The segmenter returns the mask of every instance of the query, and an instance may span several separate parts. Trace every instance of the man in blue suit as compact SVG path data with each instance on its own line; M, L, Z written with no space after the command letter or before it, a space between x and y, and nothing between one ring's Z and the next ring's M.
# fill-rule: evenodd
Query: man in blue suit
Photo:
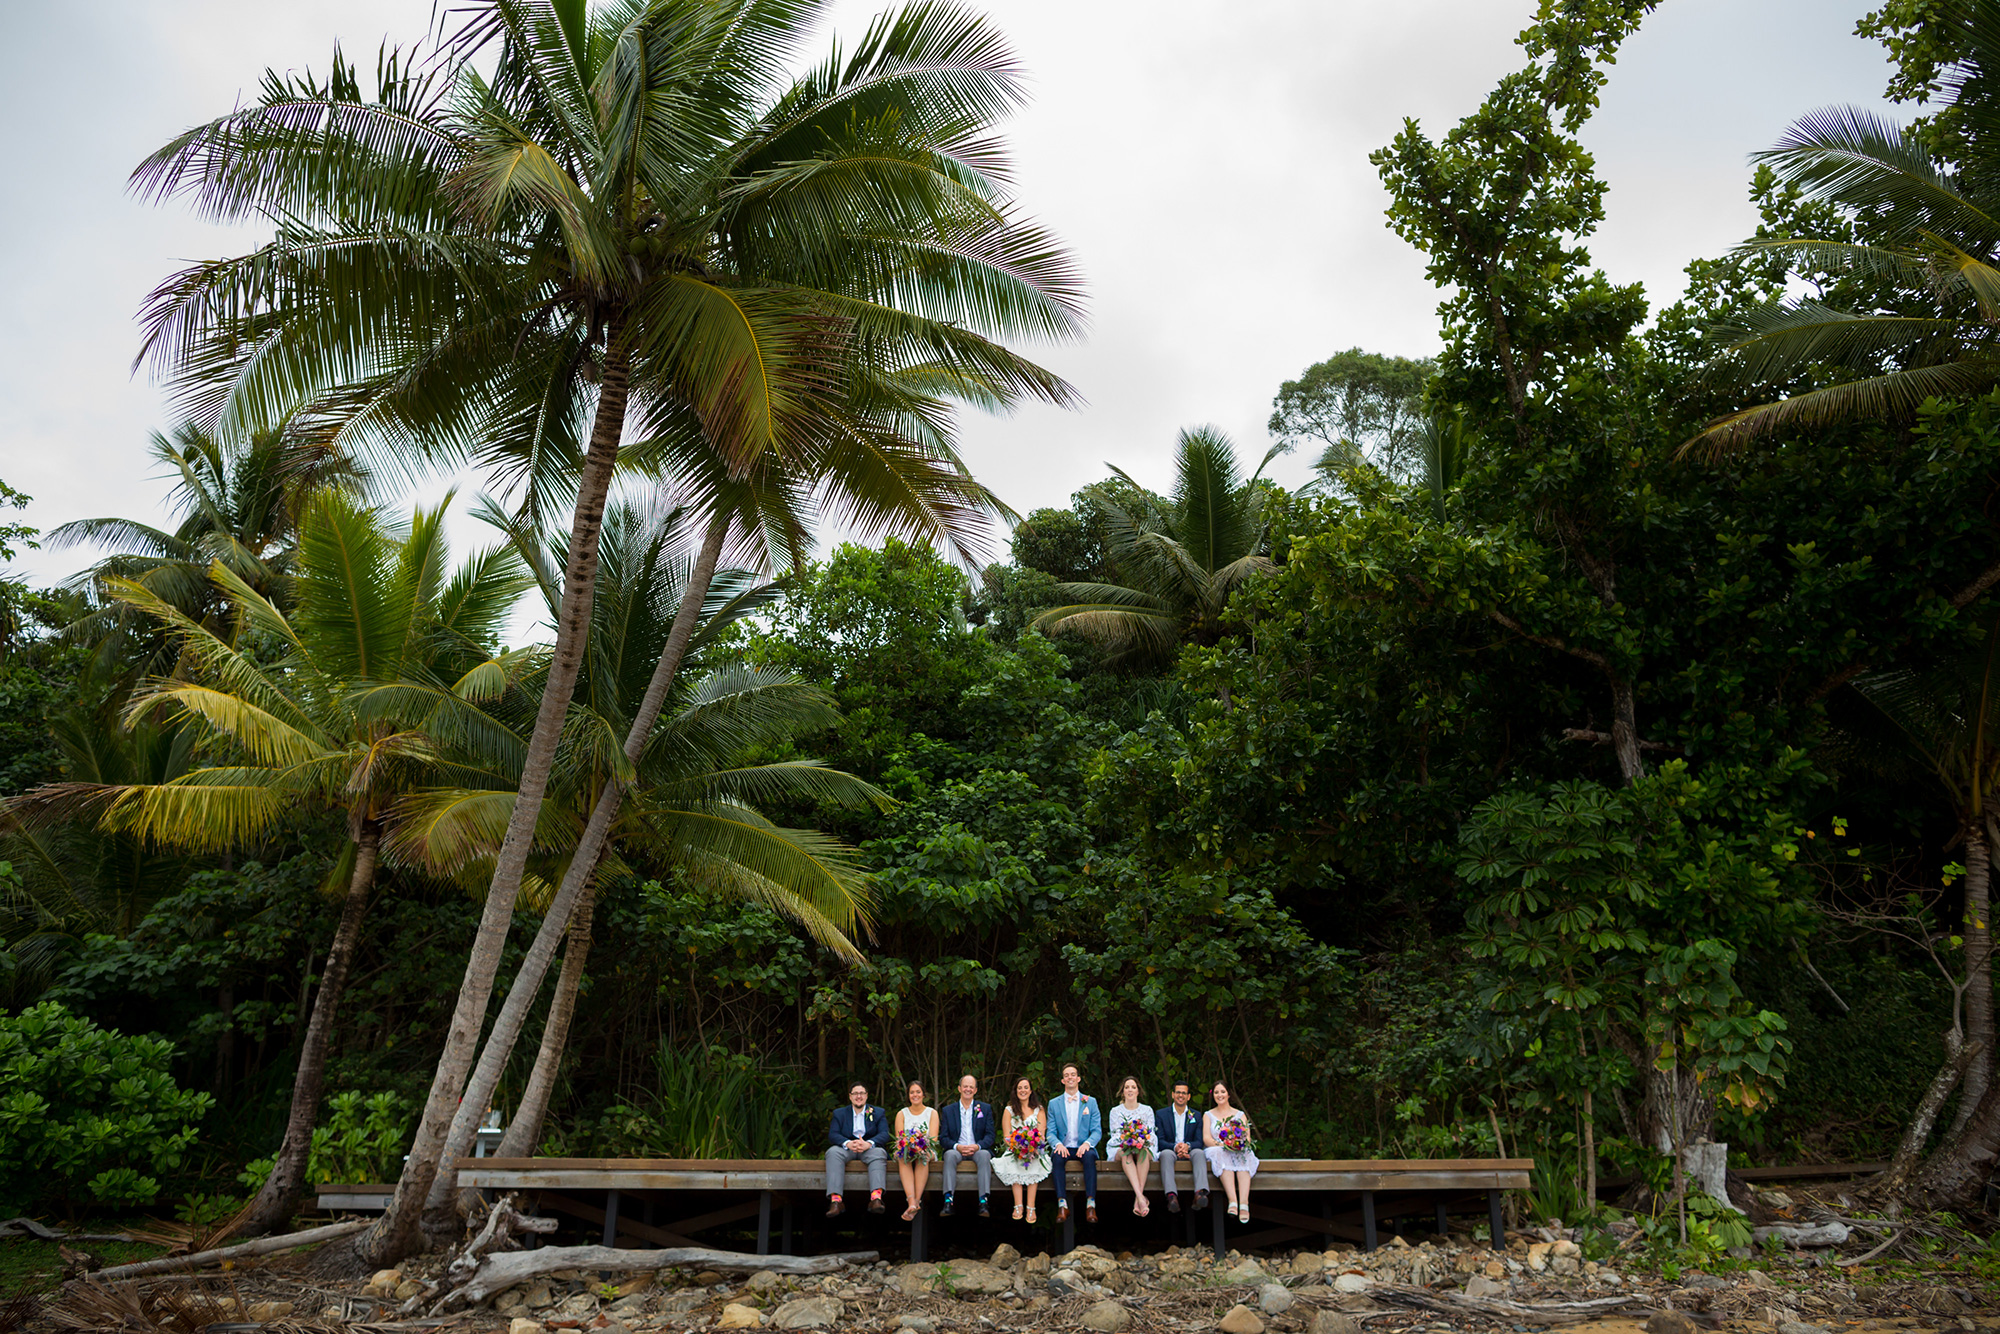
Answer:
M968 1073L959 1080L959 1097L940 1110L940 1140L944 1157L942 1162L944 1195L940 1216L951 1216L955 1211L954 1196L960 1169L969 1161L975 1165L978 1196L978 1216L991 1217L988 1202L992 1156L995 1140L995 1125L992 1109L976 1098L978 1086L975 1078Z
M826 1217L837 1217L844 1212L843 1193L846 1168L851 1161L859 1159L865 1164L870 1191L869 1212L877 1214L885 1213L883 1198L886 1178L887 1146L890 1135L889 1121L883 1110L868 1103L868 1091L865 1085L856 1082L850 1089L850 1106L834 1112L830 1123L828 1148L825 1155L826 1168L825 1189L830 1202Z
M1067 1222L1070 1210L1067 1198L1067 1165L1072 1159L1082 1164L1086 1198L1086 1221L1096 1224L1095 1193L1098 1161L1097 1142L1104 1130L1097 1100L1079 1092L1080 1070L1075 1064L1065 1064L1062 1074L1064 1092L1049 1101L1048 1108L1048 1141L1053 1157L1053 1179L1058 1208L1057 1223Z
M1172 1105L1156 1112L1156 1131L1159 1149L1158 1153L1169 1212L1178 1213L1181 1209L1175 1170L1183 1165L1191 1168L1196 1190L1194 1209L1208 1208L1208 1176L1200 1113L1190 1106L1190 1085L1181 1079L1172 1086Z

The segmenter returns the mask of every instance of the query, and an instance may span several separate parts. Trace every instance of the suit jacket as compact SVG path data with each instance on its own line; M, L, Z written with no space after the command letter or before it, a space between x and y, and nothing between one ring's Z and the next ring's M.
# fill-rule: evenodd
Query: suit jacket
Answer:
M1081 1095L1076 1140L1078 1148L1095 1148L1104 1130L1097 1100L1087 1095ZM1063 1094L1058 1094L1047 1101L1048 1125L1048 1143L1051 1148L1069 1143L1069 1136L1067 1097Z
M869 1104L866 1108L864 1138L885 1149L890 1141L891 1130L889 1120L881 1108ZM856 1137L853 1133L853 1107L849 1104L841 1107L834 1112L831 1119L828 1140L829 1147L839 1147Z
M962 1108L959 1099L953 1098L940 1109L939 1151L942 1155L954 1149L960 1141ZM975 1100L972 1111L972 1139L976 1146L991 1153L995 1145L996 1124L991 1108L987 1103Z
M1175 1142L1175 1131L1176 1109L1170 1104L1155 1112L1156 1131L1162 1155L1172 1154ZM1179 1114L1182 1122L1182 1139L1193 1149L1204 1149L1201 1121L1201 1112L1191 1105L1184 1114Z

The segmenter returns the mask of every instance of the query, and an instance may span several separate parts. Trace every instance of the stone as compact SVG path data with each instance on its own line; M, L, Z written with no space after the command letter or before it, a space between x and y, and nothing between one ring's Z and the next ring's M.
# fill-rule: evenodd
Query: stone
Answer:
M1794 1207L1794 1202L1788 1194L1781 1190L1768 1190L1757 1193L1757 1198L1764 1206L1775 1211L1782 1211L1789 1210Z
M1199 1267L1198 1262L1194 1258L1182 1256L1169 1256L1160 1261L1159 1272L1164 1277L1183 1277L1195 1273Z
M719 1272L714 1270L703 1270L696 1273L692 1279L696 1286L712 1286L721 1282L724 1276Z
M1581 1266L1578 1258L1572 1255L1553 1255L1549 1262L1551 1273L1560 1276L1572 1276L1578 1274Z
M1013 1273L982 1262L969 1260L954 1260L943 1265L931 1266L937 1272L933 1288L945 1290L960 1296L997 1295L1011 1289L1013 1285ZM1106 1259L1101 1262L1110 1267L1115 1267L1115 1263Z
M510 1321L507 1334L543 1334L543 1326L535 1321L523 1318L516 1318Z
M1334 1279L1332 1285L1337 1291L1345 1293L1360 1293L1372 1286L1373 1280L1364 1275L1351 1273L1342 1273Z
M783 1287L783 1278L772 1270L761 1270L753 1274L745 1284L747 1290L753 1292L763 1292Z
M323 1308L320 1313L320 1318L323 1322L340 1323L344 1322L345 1316L343 1306L328 1306Z
M1105 1334L1115 1334L1130 1324L1132 1317L1130 1311L1118 1301L1104 1300L1093 1304L1082 1313L1080 1321L1085 1328Z
M1226 1281L1234 1283L1255 1283L1268 1277L1265 1270L1253 1259L1245 1259L1222 1275Z
M1683 1312L1673 1310L1657 1311L1649 1316L1642 1327L1646 1334L1700 1334L1700 1328L1690 1316Z
M642 1292L618 1298L606 1308L606 1314L614 1319L624 1320L629 1317L637 1317L643 1313L651 1299L647 1294Z
M524 1300L526 1305L534 1309L546 1308L554 1303L554 1297L548 1284L544 1282L537 1282L528 1286L525 1290Z
M1567 1239L1559 1239L1553 1244L1551 1252L1552 1257L1580 1257L1581 1253L1580 1249L1575 1242Z
M894 1328L910 1331L913 1334L934 1334L935 1324L931 1318L917 1314L905 1314L898 1317L894 1323Z
M1481 1275L1475 1275L1468 1282L1464 1291L1467 1297L1477 1299L1504 1295L1507 1290L1504 1284Z
M1741 1274L1738 1280L1741 1284L1748 1287L1764 1289L1775 1289L1778 1285L1767 1271L1753 1269Z
M1012 1244L1003 1243L994 1250L989 1263L994 1267L1000 1269L1012 1269L1021 1261L1021 1254Z
M1549 1254L1553 1244L1537 1242L1528 1246L1526 1262L1529 1269L1538 1273L1544 1271L1547 1267Z
M1308 1334L1362 1334L1362 1328L1359 1322L1351 1316L1332 1310L1320 1309L1315 1314Z
M1762 1317L1765 1323L1774 1328L1799 1321L1798 1312L1790 1307L1781 1305L1766 1307Z
M394 1290L394 1297L400 1301L406 1301L423 1293L426 1289L426 1285L415 1279L408 1279L398 1284Z
M1478 1252L1470 1250L1464 1250L1459 1253L1454 1262L1455 1271L1462 1274L1471 1274L1479 1272L1483 1268L1484 1262Z
M1800 1248L1819 1248L1835 1246L1845 1243L1850 1238L1850 1230L1846 1224L1837 1221L1813 1225L1778 1225L1752 1228L1752 1238L1760 1243L1773 1236L1788 1246Z
M391 1295L402 1280L401 1270L396 1269L377 1270L371 1277L366 1285L371 1294L385 1296Z
M629 1328L621 1322L613 1320L601 1325L592 1325L590 1334L631 1334Z
M1219 1322L1217 1328L1224 1334L1263 1334L1265 1327L1263 1320L1247 1306L1238 1303L1226 1313Z
M288 1302L263 1301L250 1303L246 1313L249 1320L256 1323L268 1323L291 1315L295 1304Z
M1295 1275L1305 1276L1317 1274L1322 1269L1324 1257L1319 1253L1307 1251L1294 1257L1289 1270Z
M1416 1287L1428 1286L1432 1278L1430 1262L1427 1256L1419 1255L1412 1260L1409 1269L1409 1282Z
M1277 1315L1285 1312L1295 1303L1296 1298L1290 1290L1280 1283L1270 1282L1259 1287L1258 1294L1258 1307L1264 1314Z
M1777 1334L1828 1334L1826 1327L1813 1323L1798 1321L1791 1321L1777 1326Z
M1050 1272L1052 1266L1051 1257L1044 1251L1028 1259L1026 1263L1026 1269L1029 1274L1045 1274Z
M930 1262L915 1262L900 1266L895 1270L894 1286L902 1295L915 1297L929 1293L934 1286L939 1266Z
M1085 1280L1076 1270L1068 1268L1056 1269L1050 1274L1048 1282L1052 1292L1061 1293L1078 1290L1084 1286Z
M706 1304L710 1297L707 1292L692 1289L672 1293L658 1300L658 1306L663 1312L679 1314L686 1313Z
M779 1306L771 1315L771 1325L778 1329L811 1329L832 1327L841 1317L844 1310L843 1304L835 1298L821 1296L795 1299Z
M622 1298L645 1292L653 1287L656 1281L656 1274L652 1272L642 1272L617 1285L618 1296Z
M1499 1280L1504 1278L1507 1272L1505 1264L1497 1259L1486 1263L1482 1271L1485 1277L1494 1280Z
M762 1326L764 1319L763 1314L754 1307L738 1303L730 1303L725 1306L716 1327L723 1329L756 1328ZM509 1334L518 1334L515 1330Z

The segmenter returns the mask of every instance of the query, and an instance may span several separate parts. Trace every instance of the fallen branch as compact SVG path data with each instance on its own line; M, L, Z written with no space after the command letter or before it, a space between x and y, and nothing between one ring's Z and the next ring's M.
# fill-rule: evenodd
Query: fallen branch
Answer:
M1638 1301L1638 1295L1624 1295L1570 1302L1524 1303L1494 1298L1474 1298L1457 1291L1438 1292L1416 1287L1378 1283L1368 1288L1365 1295L1375 1300L1447 1314L1475 1313L1519 1324L1564 1325L1602 1317Z
M424 1285L421 1291L408 1299L398 1308L398 1315L409 1316L438 1300L439 1296L461 1286L473 1277L483 1259L491 1252L521 1249L514 1236L520 1233L554 1233L559 1226L556 1219L524 1215L516 1208L517 1196L509 1192L492 1206L480 1231L461 1251L450 1259L436 1279Z
M182 1256L174 1256L111 1267L96 1271L89 1276L94 1281L112 1281L150 1274L200 1268L208 1265L282 1251L332 1240L359 1232L371 1225L372 1219L355 1219L289 1234L268 1236L244 1243Z
M634 1272L681 1266L722 1270L755 1271L766 1270L789 1275L821 1274L877 1259L879 1253L870 1251L806 1257L748 1254L699 1248L617 1249L601 1246L582 1246L493 1253L483 1257L468 1280L443 1295L439 1310L452 1305L483 1303L509 1287L562 1270Z
M26 1216L0 1221L0 1238L10 1238L31 1235L39 1239L54 1241L112 1241L130 1243L144 1240L127 1233L101 1234L59 1232Z
M1838 1262L1841 1266L1851 1268L1866 1263L1887 1251L1901 1241L1911 1229L1908 1225L1891 1235L1884 1241L1864 1254L1851 1260L1842 1260Z

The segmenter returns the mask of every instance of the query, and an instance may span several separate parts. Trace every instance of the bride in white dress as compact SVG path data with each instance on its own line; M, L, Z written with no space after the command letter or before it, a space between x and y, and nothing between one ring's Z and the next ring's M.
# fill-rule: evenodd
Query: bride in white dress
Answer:
M1018 1221L1024 1217L1023 1199L1025 1190L1025 1217L1028 1222L1036 1221L1035 1202L1040 1183L1050 1175L1051 1164L1046 1141L1046 1114L1041 1100L1034 1094L1030 1081L1024 1077L1017 1080L1013 1097L1002 1113L1000 1151L992 1160L992 1173L1011 1188L1014 1201L1012 1217ZM1024 1157L1018 1153L1013 1139L1017 1130L1041 1130L1041 1144L1034 1154Z

